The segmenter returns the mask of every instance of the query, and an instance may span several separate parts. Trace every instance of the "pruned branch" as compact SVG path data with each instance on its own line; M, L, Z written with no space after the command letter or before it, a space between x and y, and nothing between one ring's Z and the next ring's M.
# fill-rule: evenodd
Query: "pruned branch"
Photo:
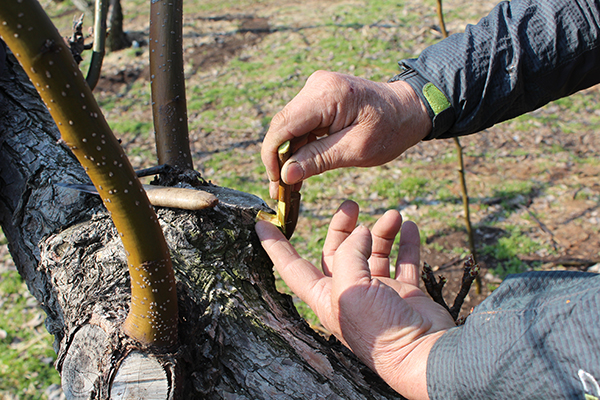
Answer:
M151 2L150 35L150 66L152 101L152 105L158 160L158 164L167 164L177 169L193 169L188 129L186 97L183 64L182 35L182 0L160 0Z
M463 275L460 288L453 303L452 307L448 307L442 293L443 288L447 281L446 277L440 276L437 281L430 264L424 263L423 269L421 277L424 282L427 291L434 301L446 309L450 314L455 322L459 323L458 317L463 304L473 282L479 274L480 269L479 265L475 263L472 254L464 261Z
M436 278L431 267L428 263L424 263L421 277L425 285L427 291L434 301L439 304L443 307L450 313L450 309L444 299L442 294L442 290L447 281L446 277L440 276L437 281Z

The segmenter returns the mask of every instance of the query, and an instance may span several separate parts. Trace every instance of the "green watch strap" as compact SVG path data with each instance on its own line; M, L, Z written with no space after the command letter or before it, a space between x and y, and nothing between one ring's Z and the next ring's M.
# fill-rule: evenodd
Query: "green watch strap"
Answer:
M443 93L433 83L429 82L424 85L422 91L433 111L436 116L443 111L451 107L450 103Z

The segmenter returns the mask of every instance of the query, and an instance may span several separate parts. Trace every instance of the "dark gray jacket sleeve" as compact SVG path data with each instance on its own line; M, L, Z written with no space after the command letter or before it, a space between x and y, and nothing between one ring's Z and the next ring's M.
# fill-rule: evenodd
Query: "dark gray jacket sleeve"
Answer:
M460 136L480 131L497 123L538 108L549 102L600 82L600 1L586 0L514 0L498 4L490 14L474 26L468 25L464 33L455 34L435 45L429 47L416 59L403 60L400 64L412 69L443 92L452 105L454 112L454 123L429 138Z
M588 273L557 271L553 272L534 272L510 276L468 317L465 325L449 330L435 344L428 358L427 371L428 392L431 400L476 399L480 400L491 399L592 399L600 397L598 385L600 378L600 275Z

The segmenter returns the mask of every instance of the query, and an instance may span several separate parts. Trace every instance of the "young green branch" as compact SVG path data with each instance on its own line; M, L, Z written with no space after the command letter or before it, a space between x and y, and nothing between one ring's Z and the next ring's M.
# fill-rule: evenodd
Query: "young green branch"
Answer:
M175 278L169 253L160 225L144 191L120 145L112 133L84 78L63 39L36 0L12 0L3 3L0 9L0 34L21 64L43 99L59 129L63 140L71 149L91 178L112 218L120 235L127 254L131 281L131 307L123 328L126 334L145 345L168 347L176 345L178 317Z

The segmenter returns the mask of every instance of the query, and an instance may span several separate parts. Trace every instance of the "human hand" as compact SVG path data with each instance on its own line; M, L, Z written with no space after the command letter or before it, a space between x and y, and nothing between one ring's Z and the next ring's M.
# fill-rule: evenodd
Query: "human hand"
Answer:
M262 244L274 263L276 269L292 291L310 306L325 327L356 354L363 362L379 375L393 388L407 398L427 399L426 370L428 354L436 340L454 323L448 312L422 292L419 288L420 243L418 229L415 224L409 221L402 224L402 218L397 211L390 210L376 222L371 231L361 226L355 228L358 217L358 206L353 202L348 201L342 204L332 219L323 250L322 271L300 257L295 250L276 227L264 221L257 223L256 229ZM401 233L395 278L390 277L390 255L394 240L401 228Z
M277 158L277 149L282 143L293 139L294 153L290 159L283 167L281 173L283 180L288 184L298 183L311 176L336 168L352 166L366 167L380 165L392 160L424 138L431 131L431 123L425 107L412 88L405 82L379 83L356 77L318 70L309 77L303 89L284 109L274 116L262 146L261 156L270 180L270 196L276 198L280 173Z

